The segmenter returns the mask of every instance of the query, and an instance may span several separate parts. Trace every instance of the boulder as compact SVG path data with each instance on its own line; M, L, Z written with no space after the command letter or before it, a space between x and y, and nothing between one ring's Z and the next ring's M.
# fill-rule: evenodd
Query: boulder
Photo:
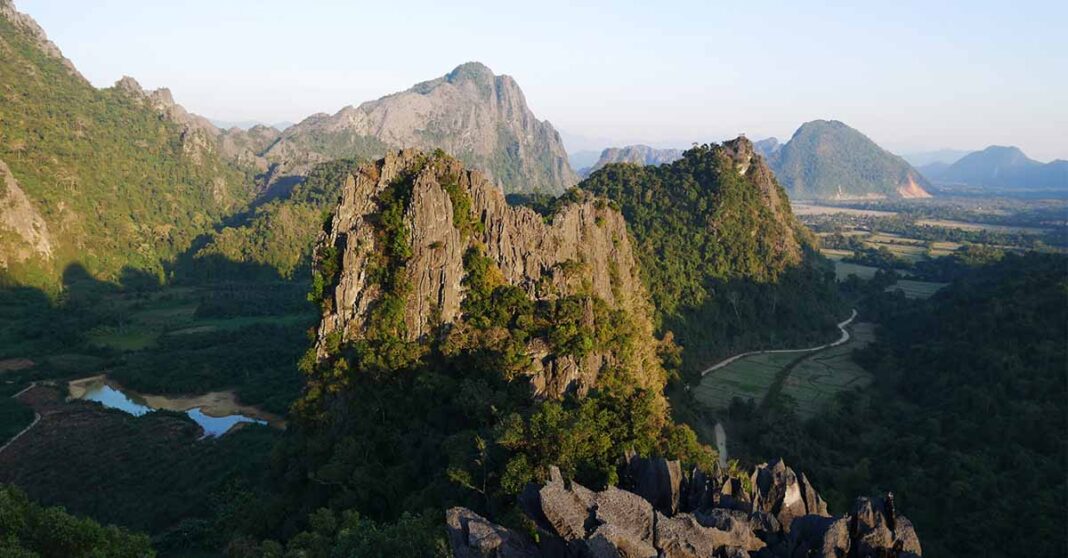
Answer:
M650 540L645 540L638 537L630 530L610 524L600 526L595 530L586 543L588 552L593 558L655 558L659 555L657 549L653 547Z
M613 487L608 488L594 495L594 520L601 525L609 525L626 532L640 540L651 544L654 539L654 511L650 503L634 493Z
M454 507L447 511L446 519L448 539L455 558L536 558L540 555L538 548L531 540L520 534L495 524L466 508Z
M652 504L654 508L668 515L673 515L678 512L681 498L683 478L680 461L674 460L667 460L663 458L644 458L636 456L632 456L629 461L629 472L634 485L634 491Z

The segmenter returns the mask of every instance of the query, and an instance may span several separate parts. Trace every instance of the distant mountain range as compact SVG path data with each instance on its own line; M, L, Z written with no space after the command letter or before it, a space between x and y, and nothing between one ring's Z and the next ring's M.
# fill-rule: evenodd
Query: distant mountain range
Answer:
M940 184L969 186L987 189L1016 190L1068 190L1068 161L1058 160L1047 163L1043 163L1030 159L1018 147L991 146L983 150L968 154L952 164L937 162L921 167L921 172L930 179Z
M595 163L591 167L580 169L580 175L586 176L609 164L616 163L631 163L643 165L656 165L673 162L681 158L684 150L678 149L659 149L644 145L630 145L621 148L613 147L604 149Z
M768 142L761 148L770 153L769 161L779 181L794 199L865 199L929 197L930 182L902 158L883 149L862 133L838 121L817 120L803 124L786 144L775 150L775 143Z
M901 157L918 169L925 166L940 163L948 166L974 151L944 148L935 150L925 151L920 151L901 154Z

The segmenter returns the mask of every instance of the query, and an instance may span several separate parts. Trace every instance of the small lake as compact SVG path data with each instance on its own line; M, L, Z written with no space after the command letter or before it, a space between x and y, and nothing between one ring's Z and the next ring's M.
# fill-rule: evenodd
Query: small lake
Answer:
M78 389L71 389L73 398L98 402L106 407L120 410L135 416L141 416L160 409L179 410L170 405L153 405L153 401L157 403L163 398L158 396L144 397L107 382L102 378L94 378L87 381L79 381ZM201 407L192 407L183 411L204 430L204 437L217 437L226 433L236 425L243 423L268 424L267 420L252 417L241 413L210 415Z

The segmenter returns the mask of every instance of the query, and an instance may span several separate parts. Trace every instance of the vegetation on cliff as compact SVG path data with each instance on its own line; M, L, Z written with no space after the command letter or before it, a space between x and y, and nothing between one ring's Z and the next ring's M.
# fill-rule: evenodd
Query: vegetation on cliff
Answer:
M793 346L827 337L844 311L836 295L833 275L826 262L814 253L813 238L791 215L788 200L759 158L749 159L744 174L735 159L735 149L752 157L751 145L744 139L728 146L706 145L687 150L679 161L658 166L611 164L590 176L578 188L610 199L620 208L635 239L644 279L657 312L660 330L673 332L677 343L683 346L684 369L692 373L722 356L755 348Z

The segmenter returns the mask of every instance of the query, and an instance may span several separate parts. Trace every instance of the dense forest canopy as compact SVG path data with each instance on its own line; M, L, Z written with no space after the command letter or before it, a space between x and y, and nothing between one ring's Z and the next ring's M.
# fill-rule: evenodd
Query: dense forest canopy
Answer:
M881 324L877 341L859 354L862 364L876 375L876 383L868 390L842 394L829 412L802 426L786 402L763 417L744 405L734 407L732 419L744 427L736 438L750 443L755 456L784 456L797 462L825 487L831 503L843 504L848 495L892 489L920 531L926 553L935 556L1062 556L1066 545L1065 469L1068 462L1068 389L1065 384L1066 342L1068 338L1068 260L1063 256L1031 253L1021 256L1009 254L999 260L953 273L955 282L926 301L909 301L896 294L882 293L865 304L864 313ZM1020 534L1021 518L1027 518L1027 536Z

